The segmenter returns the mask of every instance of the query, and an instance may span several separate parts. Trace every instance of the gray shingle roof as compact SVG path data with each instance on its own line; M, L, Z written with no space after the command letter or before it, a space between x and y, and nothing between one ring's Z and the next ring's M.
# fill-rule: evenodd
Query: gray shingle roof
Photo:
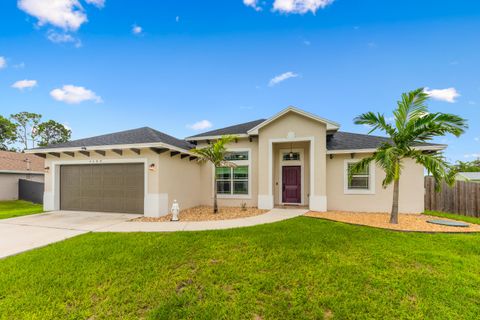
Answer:
M383 137L364 134L351 133L347 132L337 132L333 134L328 136L327 141L327 150L345 150L368 149L374 149L378 147L383 143L392 141L389 138ZM437 144L423 143L418 143L417 146L441 146Z
M258 120L252 121L245 123L240 124L231 126L210 131L206 132L186 138L187 140L193 138L204 137L217 136L226 135L243 134L247 134L248 131L263 122L267 120L265 119L260 119Z
M88 138L76 140L64 143L37 148L38 149L51 149L77 147L91 147L109 145L138 144L147 143L163 143L186 150L190 150L196 146L187 141L181 140L161 132L148 127L141 128L114 133ZM390 141L388 138L384 137L353 133L343 132L336 132L327 136L327 150L345 150L374 149L378 147L383 143ZM248 130L253 128L264 121L263 119L253 121L237 125L211 131L194 136L189 138L208 136L216 136L230 134L246 134ZM417 145L426 146L439 146L435 144L424 144Z
M136 129L130 130L93 137L71 141L66 143L57 144L39 148L37 149L53 149L58 148L81 147L90 147L108 145L137 144L146 143L163 143L186 150L194 149L194 145L186 141L178 139L174 137L148 127L143 127Z

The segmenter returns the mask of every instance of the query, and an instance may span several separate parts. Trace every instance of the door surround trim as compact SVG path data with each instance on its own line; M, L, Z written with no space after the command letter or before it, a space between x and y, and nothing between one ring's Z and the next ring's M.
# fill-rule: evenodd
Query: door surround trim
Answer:
M279 180L280 184L278 188L279 190L279 205L305 205L305 201L304 197L305 193L304 184L305 186L304 180L305 182L304 175L304 148L295 148L291 149L279 149ZM301 166L301 186L300 184L301 192L301 203L283 203L283 194L282 190L283 182L283 166ZM291 151L300 153L300 161L283 161L283 153Z

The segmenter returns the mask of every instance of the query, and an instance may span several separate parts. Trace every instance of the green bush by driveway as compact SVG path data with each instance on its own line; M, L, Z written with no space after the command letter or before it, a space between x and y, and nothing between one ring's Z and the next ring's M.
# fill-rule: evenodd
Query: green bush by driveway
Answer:
M0 201L0 219L4 219L26 215L39 213L43 212L43 205L35 204L30 202L19 200L14 201Z
M234 230L166 233L91 233L0 261L0 317L6 319L135 319L140 318L163 319L318 319L326 318L343 319L476 319L480 313L480 235L403 233L301 217L278 223Z

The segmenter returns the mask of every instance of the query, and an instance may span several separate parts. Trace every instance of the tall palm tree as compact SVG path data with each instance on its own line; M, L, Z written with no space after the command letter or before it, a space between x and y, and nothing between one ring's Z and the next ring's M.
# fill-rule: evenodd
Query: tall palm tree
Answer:
M225 160L225 156L227 153L226 145L235 140L235 136L227 135L222 137L213 143L205 147L192 149L191 152L199 156L199 160L205 162L207 161L213 164L215 169L219 167L233 167L236 165L233 163ZM214 213L218 213L217 194L217 182L216 171L214 177L214 200L213 209Z
M442 153L420 151L416 148L419 144L431 141L434 137L443 136L449 133L458 137L468 128L466 120L453 114L437 113L429 113L426 103L429 98L422 87L402 95L401 100L397 102L397 107L394 111L394 120L393 124L388 123L383 114L371 112L364 113L354 119L355 124L367 125L373 128L369 134L377 130L383 131L386 135L390 137L390 141L382 144L373 155L363 159L352 166L349 175L366 170L370 163L374 162L385 171L386 176L382 184L384 188L393 183L393 200L390 223L398 224L399 189L399 182L403 166L402 161L407 158L413 159L419 164L423 165L433 176L438 187L443 180L450 184L454 184L454 170L451 170Z

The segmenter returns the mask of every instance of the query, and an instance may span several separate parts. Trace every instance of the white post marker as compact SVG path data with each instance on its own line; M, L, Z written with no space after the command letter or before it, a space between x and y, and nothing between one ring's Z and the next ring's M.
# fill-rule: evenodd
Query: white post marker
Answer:
M171 221L179 221L179 214L180 210L179 205L177 201L178 200L174 200L173 204L171 209L172 217Z

